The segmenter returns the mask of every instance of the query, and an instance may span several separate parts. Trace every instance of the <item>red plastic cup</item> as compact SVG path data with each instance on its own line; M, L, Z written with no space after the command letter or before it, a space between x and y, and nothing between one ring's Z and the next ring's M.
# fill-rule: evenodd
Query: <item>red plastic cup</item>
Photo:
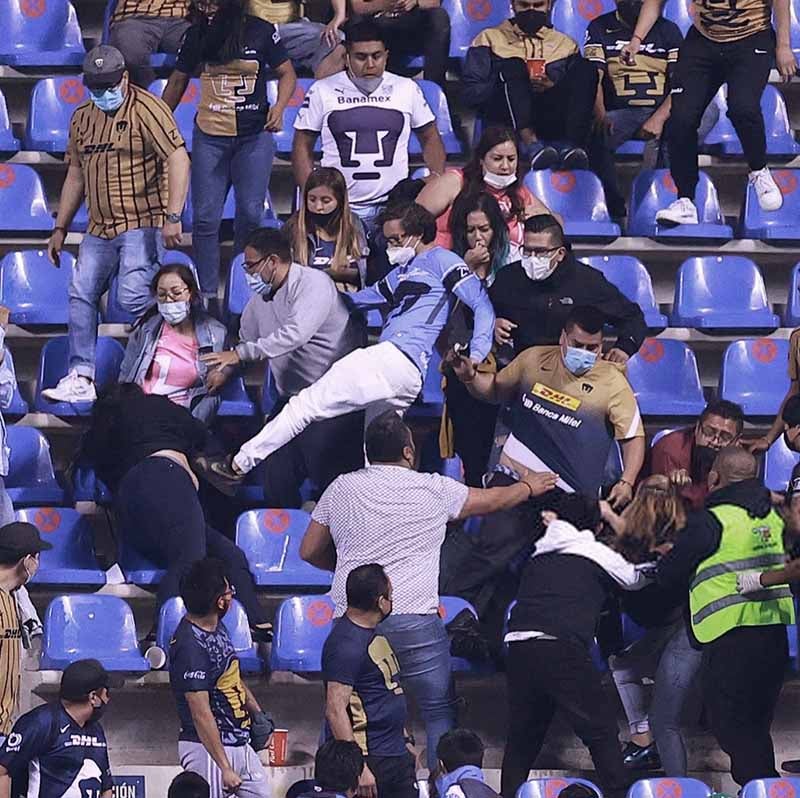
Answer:
M531 80L544 78L546 74L546 59L527 59L527 65L528 73Z
M280 767L287 765L288 741L288 729L275 729L272 734L268 747L268 758L270 766Z

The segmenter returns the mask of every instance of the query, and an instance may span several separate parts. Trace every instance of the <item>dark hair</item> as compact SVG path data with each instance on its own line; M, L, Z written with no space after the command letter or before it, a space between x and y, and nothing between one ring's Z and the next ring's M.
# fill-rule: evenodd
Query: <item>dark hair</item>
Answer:
M389 580L382 566L372 563L359 566L349 572L346 582L346 595L348 607L367 612L375 609L379 597L387 595L389 588Z
M284 230L271 227L260 227L253 231L246 240L245 246L253 248L264 257L275 255L283 262L292 262L290 238Z
M564 331L568 332L575 327L579 327L585 332L592 335L602 332L606 319L605 315L595 307L586 305L579 305L573 307L566 318L563 327Z
M790 427L792 427L800 425L800 396L796 395L790 397L785 404L781 415L782 421Z
M456 198L453 204L450 216L450 228L453 240L452 250L457 254L463 257L469 247L467 240L467 217L474 212L483 212L487 217L493 232L492 240L489 248L491 256L490 273L495 274L505 265L509 250L508 237L508 227L497 201L489 194L482 192L476 195L466 195L462 192Z
M210 787L207 781L200 775L194 772L188 771L183 771L176 776L171 783L168 789L167 798L209 798L210 794Z
M699 418L700 423L704 422L710 415L715 415L725 419L734 421L738 435L741 433L744 423L744 414L740 405L730 401L721 399L717 399L708 403L702 412Z
M188 612L194 615L208 615L214 608L217 600L226 590L228 584L224 563L218 559L208 557L194 562L183 575L180 581L180 595L183 600Z
M403 448L412 445L412 438L410 429L395 411L390 410L381 414L371 421L366 430L365 437L365 446L367 459L371 463L394 463L400 461L403 456Z
M558 798L599 798L599 793L587 785L580 783L574 783L568 785L561 790L558 795Z
M159 282L162 277L169 274L175 274L186 284L190 291L191 296L190 300L192 304L199 303L201 299L198 284L194 273L186 264L177 262L164 264L155 275L150 284L150 291L154 296L156 294Z
M598 500L578 493L567 493L562 490L553 490L542 496L539 502L541 509L555 512L559 519L566 521L580 530L596 530L602 519Z
M222 64L238 59L242 48L244 24L247 13L247 0L215 0L216 11L210 20L198 9L194 1L189 6L188 21L201 29L201 44L203 59L211 63Z
M550 214L538 214L525 219L524 232L538 234L546 233L551 236L556 247L566 247L567 244L563 228L557 219Z
M420 236L423 244L430 244L436 238L436 219L428 210L413 202L406 204L398 204L387 207L381 214L381 223L399 219L406 234L412 236Z
M360 747L355 741L348 741L329 739L317 750L315 758L315 779L319 787L325 791L344 793L348 791L355 791L358 787L359 779L364 767L364 758Z
M349 26L346 31L345 40L345 47L349 50L352 44L360 42L379 42L387 49L386 39L380 27L371 21L362 21Z
M449 773L461 767L471 765L479 768L483 767L484 746L479 736L473 731L462 728L457 728L449 731L440 738L436 751L438 759L443 763L445 770Z

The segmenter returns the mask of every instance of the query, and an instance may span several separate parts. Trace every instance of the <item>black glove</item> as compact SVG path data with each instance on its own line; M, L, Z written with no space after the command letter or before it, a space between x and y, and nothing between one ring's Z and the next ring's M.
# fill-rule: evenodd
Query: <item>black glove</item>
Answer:
M267 713L262 711L251 715L250 740L250 744L255 751L266 749L275 727L272 717Z

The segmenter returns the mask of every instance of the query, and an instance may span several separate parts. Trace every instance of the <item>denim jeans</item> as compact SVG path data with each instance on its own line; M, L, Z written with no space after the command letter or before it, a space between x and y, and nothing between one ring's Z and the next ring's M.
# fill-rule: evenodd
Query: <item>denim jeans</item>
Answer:
M191 190L193 217L193 246L201 291L206 296L216 296L219 282L220 262L219 232L225 200L231 184L235 193L234 254L242 253L247 236L260 225L272 167L274 148L272 133L265 131L245 136L215 136L204 133L195 124L192 155Z
M4 478L0 477L0 528L15 521L15 512L10 498L5 488Z
M98 312L100 299L114 274L118 274L118 300L120 307L138 318L154 303L149 286L163 259L163 246L159 228L141 228L123 233L112 239L105 239L87 234L83 238L69 288L69 335L70 367L83 376L94 379Z
M399 662L401 684L419 709L426 728L427 746L427 764L432 773L438 761L436 750L439 738L456 725L456 701L451 672L450 643L442 619L437 615L398 614L389 616L379 625L379 631L387 638Z

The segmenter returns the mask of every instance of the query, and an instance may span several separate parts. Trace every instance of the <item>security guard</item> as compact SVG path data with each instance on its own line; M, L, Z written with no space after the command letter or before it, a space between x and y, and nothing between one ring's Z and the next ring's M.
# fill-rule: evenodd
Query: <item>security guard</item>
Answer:
M713 731L721 748L730 756L732 778L741 785L755 778L777 777L770 729L788 655L786 625L795 623L792 593L784 584L744 594L737 589L737 575L755 568L762 572L780 569L785 560L783 544L783 520L771 507L769 491L758 481L756 459L742 448L728 447L720 451L709 474L709 492L705 510L690 517L686 531L658 567L658 581L666 586L689 582L689 622L694 641L703 648L703 688Z

